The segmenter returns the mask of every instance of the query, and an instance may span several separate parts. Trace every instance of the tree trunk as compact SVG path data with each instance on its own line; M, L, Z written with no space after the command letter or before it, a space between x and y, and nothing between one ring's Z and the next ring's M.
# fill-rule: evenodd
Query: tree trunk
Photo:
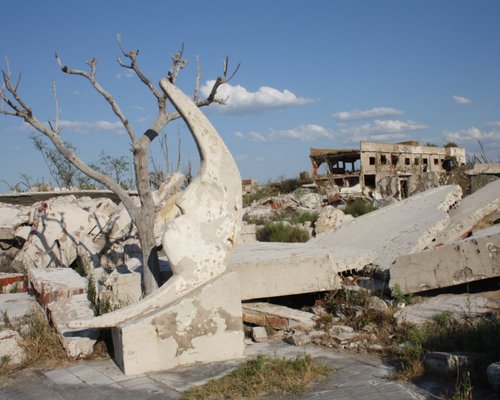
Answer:
M160 277L159 263L154 234L155 206L150 188L148 162L149 141L147 135L146 138L139 141L133 148L136 182L141 204L140 210L135 221L139 236L143 258L143 291L145 295L149 295L159 287L159 275Z
M148 215L152 213L145 212L140 214L143 216L136 222L141 246L143 263L143 273L142 278L143 292L146 296L152 293L159 287L160 277L160 272L158 254L156 246L155 239L152 227L154 223L154 213L152 218Z

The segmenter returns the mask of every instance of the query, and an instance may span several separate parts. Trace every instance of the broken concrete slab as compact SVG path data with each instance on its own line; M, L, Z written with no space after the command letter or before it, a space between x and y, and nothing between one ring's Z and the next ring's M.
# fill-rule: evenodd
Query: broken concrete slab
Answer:
M432 243L437 234L447 226L449 219L447 212L461 197L461 190L459 186L444 186L423 192L399 202L364 215L332 232L327 232L305 243L257 243L236 246L229 262L229 268L238 272L243 300L337 289L340 288L339 273L350 270L358 270L370 264L378 266L382 269L388 269L397 257L424 249Z
M91 329L71 329L67 326L69 321L91 318L94 314L86 294L78 294L67 298L63 298L48 304L48 309L50 318L60 338L62 344L70 360L75 360L92 354L94 345L100 335L100 329L95 328Z
M471 237L445 246L437 247L421 252L405 255L396 259L390 270L390 288L398 285L404 293L413 293L438 288L445 287L493 277L500 276L500 225L496 225L483 231L478 231Z
M152 371L166 370L177 366L191 364L198 362L208 362L235 359L243 357L244 348L240 296L238 288L238 278L235 273L229 272L212 280L189 293L173 303L123 322L112 330L116 361L126 376Z
M73 196L65 196L48 200L34 205L32 210L33 214L31 221L31 232L25 243L12 262L12 268L19 270L25 270L32 267L44 268L49 267L67 267L73 263L82 250L93 255L102 249L107 242L103 240L92 240L101 234L111 215L118 207L110 199L92 199L85 197L77 199ZM85 245L79 248L79 244Z
M243 321L245 322L263 326L270 326L277 329L296 329L296 328L309 330L315 327L316 323L316 318L315 314L282 306L269 303L259 302L255 303L242 303L243 315Z
M461 200L457 207L449 211L450 223L446 229L439 233L436 237L436 243L441 244L449 244L466 237L474 230L476 224L484 217L500 209L500 180L495 180L468 196Z
M39 310L40 307L35 298L27 293L15 293L11 294L0 294L0 314L6 314L10 322L13 322L19 319L33 310Z
M458 295L450 294L445 294L423 299L420 303L409 305L401 309L394 314L399 323L406 322L414 324L422 324L436 316L444 312L448 312L452 318L459 319L466 317L471 318L475 318L487 315L498 315L500 312L500 291L495 291L472 294L462 294Z
M88 283L87 279L81 276L71 268L45 268L43 269L31 268L28 273L30 284L33 289L37 294L38 302L44 307L54 301L61 299L68 298L74 295L83 294L87 292Z
M426 372L438 375L447 375L453 377L457 377L461 373L467 370L471 370L482 366L487 358L487 355L479 353L453 352L428 352L424 354L423 361Z
M0 240L14 240L16 230L21 226L29 223L31 219L31 212L30 207L26 207L13 205L4 203L0 203Z
M19 333L13 330L9 329L0 330L0 360L2 364L5 359L7 363L13 365L21 363L24 357L24 351L19 345Z

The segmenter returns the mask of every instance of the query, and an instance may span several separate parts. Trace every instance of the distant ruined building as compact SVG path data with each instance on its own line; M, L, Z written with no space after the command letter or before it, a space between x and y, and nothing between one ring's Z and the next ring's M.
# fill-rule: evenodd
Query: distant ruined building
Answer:
M375 191L384 196L392 196L402 199L418 191L439 185L440 176L456 167L465 166L466 160L465 149L456 147L445 147L421 146L417 141L403 142L394 144L362 141L359 149L310 149L310 155L314 179L317 185L335 184L341 188L357 187L362 192L367 193ZM326 173L321 174L319 170L323 163L326 167Z

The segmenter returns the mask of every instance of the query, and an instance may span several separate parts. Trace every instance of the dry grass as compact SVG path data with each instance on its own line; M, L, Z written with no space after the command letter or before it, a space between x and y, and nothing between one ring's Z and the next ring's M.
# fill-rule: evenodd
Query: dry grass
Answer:
M190 390L185 393L183 399L190 400L243 399L250 399L268 395L281 396L287 394L296 394L303 393L308 385L327 376L331 371L329 367L314 362L309 355L299 356L290 360L278 358L271 358L263 355L259 355L246 362L234 371L220 379L213 380L202 386Z
M25 353L25 358L22 364L32 366L41 364L48 360L59 360L66 359L66 354L55 331L50 325L42 311L37 309L33 309L22 318L19 331L21 340L20 345L23 349Z

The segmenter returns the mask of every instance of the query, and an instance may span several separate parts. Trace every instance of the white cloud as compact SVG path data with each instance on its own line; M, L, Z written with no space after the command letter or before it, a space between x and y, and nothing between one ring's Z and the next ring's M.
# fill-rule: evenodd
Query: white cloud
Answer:
M409 120L405 121L395 120L376 120L369 123L343 128L340 130L342 133L346 133L355 135L364 134L387 133L395 133L407 131L413 131L427 129L429 126L422 124Z
M243 138L245 137L244 133L243 133L240 131L236 131L232 133L234 134L233 135L238 138Z
M292 129L278 130L270 129L268 133L264 135L258 132L251 132L247 134L253 142L266 142L275 141L283 139L307 141L314 141L320 139L330 139L334 137L334 132L317 124L310 124L306 125L301 125Z
M491 131L482 131L478 128L474 127L470 127L470 128L463 130L458 131L444 132L443 136L446 141L452 141L459 142L475 140L500 142L500 132L495 130Z
M394 108L381 107L377 107L369 110L358 110L344 111L338 112L333 114L333 119L343 121L360 120L365 119L378 118L388 116L394 116L401 115L405 112Z
M286 130L271 130L269 137L272 139L284 138L288 139L306 141L314 141L314 140L331 138L335 137L332 131L319 125L313 124L308 124L306 125L301 125L295 128L290 129Z
M467 105L471 103L471 100L465 97L461 96L454 95L453 94L452 99L456 104L461 105Z
M102 120L97 121L93 122L87 122L66 120L62 120L58 122L60 128L66 131L80 133L85 133L99 131L105 131L119 133L124 133L125 131L123 126L120 121L113 122Z
M264 86L260 87L256 92L251 92L239 85L235 86L228 84L224 84L218 89L217 98L226 100L226 104L222 106L215 104L214 108L223 113L241 114L252 113L270 109L282 108L291 106L295 106L307 104L314 101L308 98L299 97L292 92L286 89L282 90ZM211 80L206 82L200 89L201 94L205 97L209 95L215 81Z
M375 120L375 121L359 125L343 127L338 128L339 135L344 138L346 142L356 143L360 141L381 141L392 142L405 140L412 137L406 132L410 132L427 129L427 125L422 124L409 120L405 121L395 120Z
M73 95L78 96L81 94L80 91L76 90L72 92Z
M484 131L476 127L472 127L457 131L443 131L443 139L448 142L455 142L460 146L466 148L467 153L472 153L481 154L483 150L486 151L487 155L491 162L498 162L500 159L500 130L495 129ZM478 141L480 141L483 148L481 149Z
M500 128L500 121L489 121L491 122L487 122L487 125L494 128Z

